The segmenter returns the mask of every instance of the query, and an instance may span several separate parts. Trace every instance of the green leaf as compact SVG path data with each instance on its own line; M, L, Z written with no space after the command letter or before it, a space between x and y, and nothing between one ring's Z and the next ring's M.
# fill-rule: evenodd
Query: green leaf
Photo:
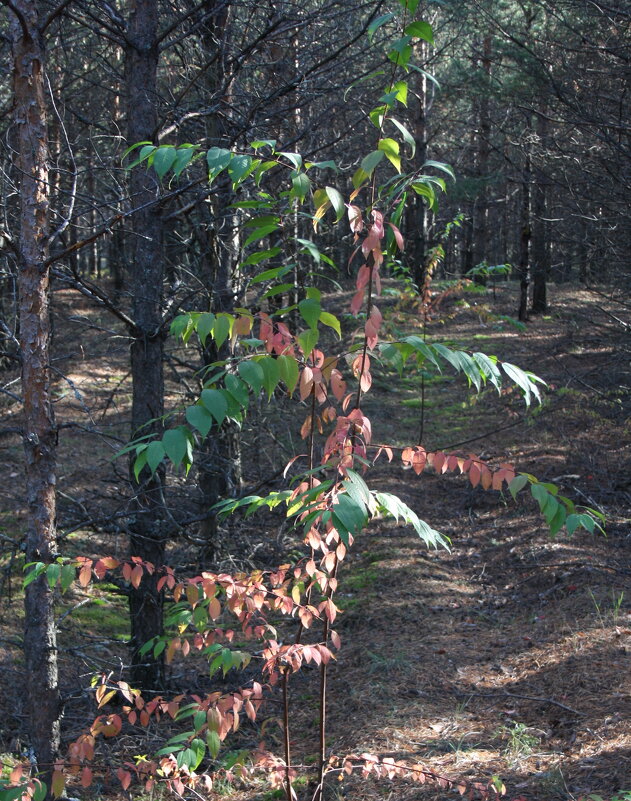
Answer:
M307 324L312 329L316 329L321 312L321 306L318 300L312 298L308 298L299 302L298 306L300 314Z
M272 233L278 230L279 224L271 223L255 229L245 241L242 247L245 248L251 244L262 239Z
M195 326L200 340L203 346L205 346L206 340L210 333L212 332L216 318L214 314L210 312L205 312L200 315Z
M197 150L197 146L190 145L188 146L180 146L177 150L176 159L173 166L174 176L179 177L182 172L190 162L196 154Z
M429 23L422 21L414 21L405 28L404 33L409 36L423 40L433 45L434 41L432 28Z
M280 367L276 359L271 356L265 356L256 362L261 368L264 375L263 382L263 386L268 396L268 400L271 399L273 393L280 380Z
M419 4L420 0L399 0L400 5L401 5L412 13L413 15L416 10Z
M66 564L61 567L60 582L61 592L63 593L71 586L75 579L76 575L76 567L72 564Z
M298 341L303 352L304 357L308 358L318 341L319 334L317 329L309 329L300 333L297 337Z
M502 368L509 378L523 390L524 394L524 400L527 406L529 406L530 402L531 391L539 396L536 386L532 384L527 375L521 368L506 362L501 363Z
M256 140L250 143L250 147L252 147L255 151L265 146L269 147L274 151L276 144L276 140L270 139L259 139L261 140Z
M432 160L427 160L423 166L423 168L428 167L433 167L442 171L449 175L452 179L452 180L456 181L456 177L454 172L451 166L445 163Z
M231 160L228 166L228 173L232 181L234 188L247 177L252 168L252 158L247 155L235 155Z
M228 150L224 148L212 147L207 152L206 157L209 174L214 178L223 170L227 167L230 162L233 154Z
M299 370L297 361L294 357L286 355L280 355L277 360L279 368L281 380L284 382L291 396L298 382L299 374Z
M327 186L325 188L327 196L331 203L336 213L336 221L339 221L345 213L345 205L343 197L338 190L333 187Z
M337 317L330 313L322 310L319 317L319 321L325 325L334 329L341 339L341 328L340 323Z
M283 276L292 269L288 266L282 266L280 267L274 268L264 271L250 280L250 284L254 284L264 282L279 277Z
M368 516L366 506L357 502L347 494L337 495L337 501L332 509L332 521L340 536L345 545L349 546L349 535L356 536L366 525L368 521Z
M244 360L239 363L238 370L240 376L252 389L254 393L258 393L262 389L264 378L264 373L262 368L257 362L250 360Z
M166 454L173 463L173 466L177 468L181 465L188 450L188 440L185 431L181 428L174 428L164 432L162 436L162 445Z
M416 142L414 138L409 131L403 124L393 117L388 117L388 121L394 124L400 132L405 142L410 148L410 158L414 157L416 150Z
M303 245L303 250L300 252L308 252L317 264L321 264L320 263L322 256L317 246L312 241L296 237L296 241Z
M228 403L222 391L217 389L203 389L200 400L205 409L209 412L216 421L219 427L226 417L228 410Z
M509 490L514 500L516 500L516 496L529 482L528 477L523 474L519 474L510 482L509 486Z
M361 169L368 176L370 176L376 167L381 161L385 153L381 150L376 150L368 154L361 162Z
M147 464L153 474L162 461L165 455L165 451L162 442L154 439L148 446L146 450L147 458Z
M383 138L378 143L378 150L384 152L386 156L396 168L398 172L401 172L401 160L399 154L399 150L400 150L398 142L390 138Z
M332 169L336 172L339 172L339 168L334 160L327 160L319 162L306 162L306 169L314 168L319 169Z
M437 206L436 194L433 188L425 182L416 181L411 184L411 187L415 193L426 198L427 199L430 210L435 210Z
M221 742L218 733L215 731L207 731L206 736L206 741L208 748L210 754L213 759L216 759L221 747Z
M302 202L304 201L310 190L311 182L306 173L297 173L292 178L292 196L297 197Z
M138 158L126 166L126 170L130 170L144 161L147 160L150 165L151 161L151 157L157 148L150 143L146 143L141 149Z
M242 408L246 409L249 404L249 395L247 387L245 383L235 375L230 374L225 377L225 384L228 391L235 399Z
M177 157L176 149L172 146L160 146L154 153L152 165L158 176L161 180L163 178L173 165Z
M186 418L190 425L199 431L204 437L208 435L213 423L213 418L203 406L198 404L199 405L189 406L186 410Z
M360 188L369 178L371 176L360 167L355 172L352 177L352 182L354 189Z
M134 461L133 468L135 478L138 483L141 472L147 464L147 453L145 449L139 452Z
M374 36L374 35L379 28L388 22L394 19L395 15L391 12L380 16L371 22L367 29L367 34L371 42Z
M472 357L476 363L484 380L490 380L499 393L501 385L501 375L496 363L497 359L494 357L490 357L481 352L472 353Z
M265 260L272 258L281 252L281 248L275 247L261 251L257 251L249 255L241 264L241 266L256 265ZM250 280L253 282L264 280L260 275ZM280 270L285 268L276 268Z
M548 521L551 536L555 536L560 530L563 526L566 521L567 515L566 509L560 504L558 504L558 507L553 518Z
M230 315L220 314L216 318L213 327L213 337L216 343L218 350L228 337L233 323L233 319Z
M388 54L388 59L398 66L400 66L407 69L410 58L412 54L412 49L409 43L411 39L410 35L402 37L394 43L393 48Z
M48 584L51 589L55 587L59 580L61 572L61 565L56 562L55 563L49 564L46 569L46 576Z
M300 154L291 152L280 152L278 155L285 157L291 163L295 170L299 170L302 166L302 157Z
M378 511L392 517L396 520L402 519L407 523L412 525L419 536L429 546L436 547L440 546L449 549L448 540L437 531L433 529L426 523L418 518L415 512L396 496L389 493L377 492L373 493L378 506Z
M383 123L386 114L389 108L385 105L381 105L376 107L369 112L369 118L374 126L378 129L380 129Z
M393 86L395 93L396 99L403 105L407 107L408 87L407 82L403 81L397 81Z

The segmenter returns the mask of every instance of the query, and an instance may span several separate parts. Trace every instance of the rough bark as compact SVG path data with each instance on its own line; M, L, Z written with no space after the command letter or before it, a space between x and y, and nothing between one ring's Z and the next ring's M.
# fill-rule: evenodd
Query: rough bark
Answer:
M473 266L476 267L489 259L488 224L488 209L489 203L488 180L491 128L489 110L489 91L491 67L491 35L486 35L483 42L483 53L481 63L484 79L481 93L474 109L478 122L478 129L476 137L476 176L480 183L480 188L474 204L472 241L473 257ZM485 284L486 280L484 276L479 275L474 278L476 283Z
M220 429L211 431L202 444L201 453L197 463L200 494L200 511L205 516L200 526L200 537L204 542L204 559L215 561L225 553L216 515L208 511L221 499L238 495L241 485L241 444L240 429L236 424L224 421ZM212 218L203 229L198 230L196 234L202 245L203 279L207 282L210 299L210 310L214 313L233 312L239 289L235 284L234 277L238 262L239 244L238 219L234 209L229 208L231 200L229 185L217 189L209 208ZM224 64L226 40L229 21L229 5L212 0L206 0L204 6L208 20L199 35L207 58L216 55L216 67L206 72L206 85L209 97L215 95L226 76ZM215 115L208 119L206 132L208 143L221 145L227 124ZM216 361L227 359L230 354L227 342L218 349L212 340L203 351L203 362L206 367ZM231 104L231 86L229 82L222 100L227 109Z
M530 283L530 256L531 222L530 212L531 198L531 165L530 142L526 146L525 162L522 179L521 218L521 224L519 246L519 269L520 293L518 311L518 319L524 323L528 320L528 291Z
M159 206L149 205L156 197L159 187L155 174L141 165L130 172L131 205L142 209L133 216L132 258L129 273L129 289L132 296L132 317L135 325L131 347L132 395L132 436L160 433L164 404L163 356L164 332L161 322L164 270L163 243L163 222ZM135 0L129 20L125 58L127 105L127 134L129 143L154 140L157 124L157 70L159 55L157 39L158 9L154 0ZM156 587L157 577L145 573L139 587L130 590L132 683L147 692L160 690L164 685L164 657L153 658L153 651L143 656L138 652L142 645L163 633L163 597ZM164 472L159 468L152 477L144 470L136 491L135 512L130 541L130 553L158 567L163 564L165 550L164 517Z
M535 180L532 191L532 216L533 220L532 241L532 268L533 288L531 309L533 313L545 313L548 307L547 296L547 281L550 268L549 250L547 246L549 238L549 233L546 221L547 193L546 176L544 171L539 165L535 173ZM547 121L545 105L537 120L537 136L540 162L546 146L547 132Z
M14 73L14 122L17 134L17 154L16 165L20 183L19 273L18 277L24 420L25 477L28 514L25 561L51 563L57 555L55 494L57 433L51 399L50 362L49 269L46 265L49 230L48 212L49 208L48 136L44 83L45 52L40 30L38 3L33 0L23 0L14 4L18 16L12 16L11 27ZM53 603L55 595L42 575L26 588L24 641L28 721L30 740L41 775L50 788L50 772L59 747L60 700L58 686L57 651Z

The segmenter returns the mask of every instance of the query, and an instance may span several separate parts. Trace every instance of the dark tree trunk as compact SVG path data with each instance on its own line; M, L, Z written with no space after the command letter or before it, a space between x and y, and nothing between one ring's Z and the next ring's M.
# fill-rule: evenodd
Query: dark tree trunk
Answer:
M133 236L129 283L132 300L132 315L135 325L131 347L132 395L132 436L161 432L161 419L164 409L163 355L164 332L161 320L164 270L163 245L163 223L159 206L152 203L160 190L156 175L143 164L132 170L130 180L130 200L132 207L141 208L133 217ZM126 57L127 129L129 144L154 139L157 125L157 68L159 56L157 40L158 9L154 0L138 0L133 4L128 27ZM163 598L156 585L158 576L145 573L139 587L130 591L132 683L145 691L158 691L164 686L164 663L162 655L154 659L152 650L142 657L138 651L142 645L163 633ZM159 567L163 564L165 551L164 514L164 471L159 467L152 477L144 470L136 492L135 513L130 542L130 553Z
M38 14L38 3L33 0L15 0L15 8L20 17L11 20L14 73L14 122L17 134L17 172L20 177L20 194L19 273L20 349L22 362L22 390L24 406L24 443L28 520L26 538L26 561L51 563L57 555L55 490L57 436L50 390L50 362L49 269L47 265L49 190L47 117L44 86L45 54ZM59 727L60 705L58 681L56 633L53 608L54 596L44 575L26 587L24 648L28 720L31 743L41 776L50 789L50 773L59 748Z
M489 90L491 67L491 38L488 34L484 39L483 45L482 68L484 75L484 81L478 103L477 113L478 125L476 148L476 175L480 185L479 191L474 204L472 242L472 266L476 267L489 259L488 222L488 167L490 148ZM487 281L484 275L476 275L474 279L476 283L484 285Z
M519 269L520 291L518 313L518 319L525 323L528 318L528 292L530 281L530 249L531 229L530 204L531 162L530 146L528 142L526 146L525 162L522 179L522 189L521 222L519 254Z
M236 424L225 421L219 430L213 429L205 439L197 462L200 493L200 511L205 516L200 526L199 536L204 542L204 559L215 561L225 553L216 515L208 511L221 499L238 495L241 487L241 444L240 429ZM205 228L201 227L196 233L202 247L202 275L208 286L212 313L232 312L239 292L238 282L235 278L239 254L239 240L238 219L234 209L229 207L231 200L229 184L218 188L209 207L212 217ZM208 22L201 32L201 40L208 57L216 53L216 67L207 71L207 87L209 96L215 96L225 77L223 69L229 17L229 4L218 3L214 0L206 0L204 5L208 15ZM221 145L226 122L216 115L207 120L207 141ZM204 366L230 357L229 345L225 342L219 350L211 340L203 353ZM227 85L222 101L227 109L231 106L231 86Z
M536 177L532 191L532 218L533 222L532 239L532 268L533 288L531 309L534 314L547 312L547 283L550 266L546 218L547 193L546 188L546 176L542 168L538 167L535 173ZM544 159L542 154L545 150L547 127L546 107L539 116L537 125L538 147L540 151L539 160Z

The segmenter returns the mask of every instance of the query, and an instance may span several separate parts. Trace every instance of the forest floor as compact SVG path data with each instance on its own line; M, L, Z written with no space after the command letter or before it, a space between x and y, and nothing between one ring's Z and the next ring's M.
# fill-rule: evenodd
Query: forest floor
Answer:
M550 287L550 314L532 319L524 333L489 317L485 308L507 315L515 306L514 287L504 284L493 294L450 296L428 332L431 338L486 352L535 372L548 383L543 404L527 412L515 393L470 393L463 381L448 374L425 380L423 443L428 450L451 450L514 466L557 484L566 496L607 513L607 536L583 532L551 538L534 504L471 487L465 477L421 475L381 460L370 473L370 486L398 494L424 520L451 539L451 550L428 551L410 528L390 522L373 523L342 564L337 602L343 611L335 625L343 646L330 670L328 747L337 754L369 752L419 763L447 778L486 782L498 775L506 788L506 798L539 801L574 799L596 793L608 800L631 788L631 391L629 314L606 298L574 288ZM62 423L59 484L65 553L90 552L124 556L127 542L122 524L128 507L126 466L111 459L125 440L130 391L126 363L127 343L121 332L69 293L56 293L57 418ZM19 539L25 511L21 488L21 448L17 436L0 439L0 527L2 555L0 586L0 753L8 763L24 748ZM60 677L67 700L63 736L66 743L79 735L94 704L88 675L96 670L118 671L125 658L126 612L121 599L105 587L94 594L70 589L60 613ZM374 385L361 408L373 421L374 441L406 446L419 440L421 392L419 374L381 375L376 368ZM245 482L250 488L278 469L299 442L300 413L288 431L286 409L269 407L255 429L245 432ZM268 565L300 556L300 544L282 527L271 533L253 518L230 531L239 563ZM402 781L374 781L355 776L327 789L327 799L429 801L457 797L456 791ZM311 763L317 750L317 671L305 670L292 679L292 737L295 760ZM391 294L380 305L388 327L410 331L405 301ZM127 756L148 752L159 740L129 729L116 747ZM279 795L260 786L220 790L237 801L268 801ZM192 667L171 665L172 685L195 691L200 665ZM116 783L103 774L100 783L86 790L72 786L73 797L116 797ZM173 545L172 558L190 565L200 558L184 538ZM272 709L265 727L265 740L280 751L278 712ZM236 747L256 744L259 734L247 723ZM173 489L184 497L192 484L181 479ZM7 405L3 424L17 426ZM113 762L112 751L103 750L102 759Z

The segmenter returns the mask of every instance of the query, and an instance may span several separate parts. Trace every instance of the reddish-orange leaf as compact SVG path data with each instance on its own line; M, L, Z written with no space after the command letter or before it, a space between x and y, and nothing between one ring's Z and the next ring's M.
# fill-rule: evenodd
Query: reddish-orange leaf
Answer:
M86 788L90 786L92 782L93 776L92 770L87 766L82 769L80 783L82 787Z
M472 463L469 472L469 478L471 483L474 488L479 484L481 476L480 468L477 463Z
M214 621L220 616L221 612L221 605L218 599L216 597L209 600L209 615Z
M10 774L10 781L12 784L16 784L20 781L24 768L24 764L17 764L12 770Z
M131 572L130 580L133 586L137 589L140 585L142 578L143 573L143 569L141 565L135 565Z
M127 790L131 783L132 777L130 772L125 770L122 767L117 770L117 776L124 790Z

